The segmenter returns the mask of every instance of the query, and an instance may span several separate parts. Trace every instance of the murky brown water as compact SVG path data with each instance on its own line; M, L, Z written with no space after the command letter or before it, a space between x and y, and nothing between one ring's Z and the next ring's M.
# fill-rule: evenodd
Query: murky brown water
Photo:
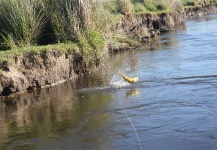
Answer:
M213 150L217 149L217 49L217 15L211 15L193 21L189 21L171 32L164 34L160 37L146 46L136 50L119 54L113 57L107 67L103 69L95 75L84 77L74 82L70 81L60 85L45 89L33 91L16 97L12 99L2 100L0 104L0 149L44 149L48 150L59 149L68 149L72 150L83 149L116 149L120 150L124 149L140 149L139 144L140 141L142 149L155 150L191 150L195 149L200 150ZM139 76L139 82L131 85L125 83L118 73L119 69L130 76ZM139 138L139 142L136 136L133 126L134 126Z

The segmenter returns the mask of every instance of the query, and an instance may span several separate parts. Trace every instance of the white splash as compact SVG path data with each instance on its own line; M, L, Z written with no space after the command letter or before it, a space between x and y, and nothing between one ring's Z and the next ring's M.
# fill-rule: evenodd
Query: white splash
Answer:
M118 75L114 75L111 80L110 83L111 86L117 88L125 87L130 85L128 82L124 81L122 77Z

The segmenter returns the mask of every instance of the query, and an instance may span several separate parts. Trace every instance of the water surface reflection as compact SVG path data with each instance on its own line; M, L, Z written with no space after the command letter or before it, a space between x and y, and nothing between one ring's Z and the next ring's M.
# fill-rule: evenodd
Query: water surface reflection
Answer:
M1 144L1 149L5 149L22 148L33 148L41 145L37 145L42 142L42 145L45 146L42 141L48 139L57 138L63 136L69 131L71 135L80 134L84 134L89 133L86 131L102 130L109 120L111 116L107 113L108 114L99 113L106 108L104 107L109 107L111 96L110 94L102 93L91 95L85 95L85 93L79 95L74 88L74 82L66 82L64 84L41 90L32 91L23 95L17 95L12 98L6 98L3 102L2 100L0 108L1 112L0 118L1 132L0 138ZM91 135L83 135L88 140L97 142L97 140L101 140L101 138L97 139L94 135L94 139L91 139ZM80 142L75 140L74 139L73 143ZM87 133L82 133L84 129Z

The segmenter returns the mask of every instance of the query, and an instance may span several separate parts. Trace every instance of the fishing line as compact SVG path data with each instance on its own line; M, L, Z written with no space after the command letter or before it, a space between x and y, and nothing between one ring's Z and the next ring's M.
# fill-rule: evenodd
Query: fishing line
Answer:
M142 150L142 148L141 144L140 139L137 132L135 127L132 121L127 113L126 109L125 109L123 104L120 98L119 96L119 98L121 105L122 109L127 117L134 131L137 138L139 144L140 150ZM97 0L97 1L100 5L102 10L102 14L104 15L106 22L108 28L109 26L107 17L105 13L105 10L100 0Z
M122 109L127 117L134 131L137 138L140 149L141 150L142 150L142 148L139 136L138 135L137 131L134 125L127 112L126 109L125 109L121 99L120 98L119 94L118 96Z

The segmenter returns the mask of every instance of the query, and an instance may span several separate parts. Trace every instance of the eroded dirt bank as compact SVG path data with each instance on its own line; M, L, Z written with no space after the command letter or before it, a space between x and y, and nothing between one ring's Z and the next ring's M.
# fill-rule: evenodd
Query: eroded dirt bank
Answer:
M12 62L2 61L0 64L0 68L5 71L0 75L0 92L2 96L5 96L14 93L26 90L35 88L39 88L56 84L60 83L66 80L77 78L80 74L89 73L97 68L99 62L91 63L83 63L81 56L75 53L69 53L63 52L56 50L52 50L50 51L43 51L38 54L33 52L30 52L19 55L15 55L12 60Z
M172 30L176 25L183 23L187 20L189 19L193 19L197 17L202 16L209 14L217 13L217 6L215 5L205 5L207 6L196 8L187 8L186 7L184 11L179 11L163 13L159 14L138 14L134 15L130 14L126 15L120 19L120 20L113 29L116 33L122 34L135 38L140 41L146 43L152 38L153 38L158 34L168 31Z
M82 56L76 53L72 52L63 52L56 50L51 50L47 51L42 51L38 53L30 52L18 55L14 55L10 61L0 61L0 69L3 70L0 75L0 92L1 96L6 96L12 93L20 92L26 90L35 88L39 88L52 85L57 84L62 81L76 78L83 74L89 73L96 70L100 66L98 61L84 63ZM192 19L196 17L214 13L217 13L217 9L216 5L208 5L201 8L187 8L182 12L172 12L157 14L149 14L127 15L123 16L120 20L112 29L115 33L130 37L142 42L144 44L156 36L156 35L173 29L175 26L184 22L188 19ZM119 51L119 49L127 49L133 46L125 43L124 48L122 44L122 46L118 46L108 45L110 51ZM106 55L109 55L108 51Z

